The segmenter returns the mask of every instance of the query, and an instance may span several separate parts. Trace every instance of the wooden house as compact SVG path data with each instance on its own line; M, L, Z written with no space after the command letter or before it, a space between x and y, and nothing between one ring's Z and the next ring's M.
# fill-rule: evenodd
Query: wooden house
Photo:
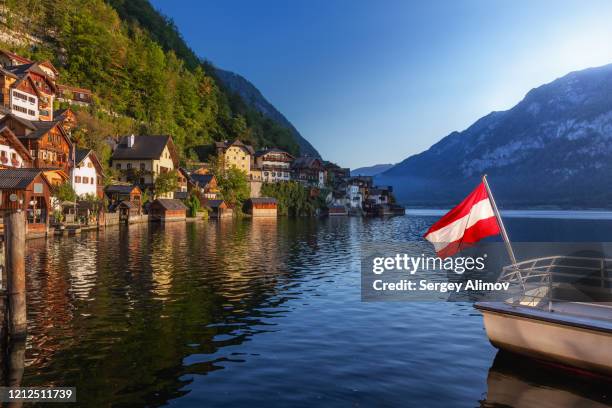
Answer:
M78 123L76 115L74 111L70 107L54 111L54 116L55 120L59 120L67 134L71 135L72 130L76 127Z
M323 164L320 159L312 157L299 157L292 164L293 178L306 185L320 188L325 186L326 180L326 172Z
M120 203L125 202L129 203L130 211L135 212L135 215L142 215L142 192L140 188L134 185L115 184L108 186L103 190L109 201L109 210L114 211L118 208Z
M233 211L227 204L224 200L215 199L213 200L206 200L203 206L209 210L210 216L212 218L225 218L233 216Z
M7 168L5 169L0 169L0 211L3 213L9 210L15 210L20 209L25 211L27 226L26 231L29 237L46 235L47 231L49 216L51 209L50 201L51 193L51 186L40 169L26 168Z
M10 93L11 109L15 110L16 104L25 110L21 109L19 113L26 114L21 116L31 120L41 120L46 121L53 120L53 105L55 96L57 89L54 81L47 71L50 71L36 62L32 63L12 66L3 68L2 72L5 76L9 73L14 75L16 79L10 86L12 92ZM19 93L26 93L28 97L27 102L22 97ZM7 77L5 85L11 82Z
M61 121L29 121L11 114L0 119L0 127L7 126L16 135L19 140L29 152L33 160L33 167L44 169L49 169L60 170L64 172L67 179L74 160L73 145L69 137L61 125Z
M246 213L251 215L254 217L277 217L277 201L275 198L265 197L261 197L259 198L252 198L248 199L245 203L244 209Z
M156 199L151 204L149 208L149 221L156 221L167 222L176 221L184 221L186 218L186 212L187 208L180 200L174 199Z
M200 174L190 173L188 180L188 191L191 193L195 193L200 199L202 206L205 200L213 200L217 199L219 194L219 190L216 177L212 174Z
M0 130L0 168L7 168L11 167L16 168L31 167L32 163L32 158L27 150L14 134L7 126L3 126Z
M93 100L93 92L90 90L85 88L75 87L67 85L57 84L57 100L61 102L66 102L70 104L84 106L88 106L92 104Z

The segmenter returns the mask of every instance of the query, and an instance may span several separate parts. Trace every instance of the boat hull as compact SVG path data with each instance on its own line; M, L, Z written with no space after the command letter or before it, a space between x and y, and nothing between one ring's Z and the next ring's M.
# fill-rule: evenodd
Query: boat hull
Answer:
M612 330L606 327L590 326L579 321L570 322L557 318L552 312L548 318L545 313L533 313L523 308L512 308L505 305L477 304L476 308L482 312L486 331L490 341L495 347L531 357L550 361L612 376Z

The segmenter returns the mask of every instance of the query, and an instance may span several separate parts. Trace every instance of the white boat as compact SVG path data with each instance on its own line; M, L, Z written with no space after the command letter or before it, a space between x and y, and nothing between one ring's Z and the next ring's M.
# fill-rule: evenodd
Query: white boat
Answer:
M479 302L474 306L482 312L486 331L492 344L501 349L586 370L612 375L612 304L610 297L612 282L612 259L558 256L529 260L505 267L498 281L513 283L513 294L504 302Z

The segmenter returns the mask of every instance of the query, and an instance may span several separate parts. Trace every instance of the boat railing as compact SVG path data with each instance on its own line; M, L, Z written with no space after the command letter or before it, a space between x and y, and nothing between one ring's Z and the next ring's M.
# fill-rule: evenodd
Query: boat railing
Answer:
M552 311L554 303L575 301L586 302L610 302L612 298L612 258L604 258L569 256L551 256L526 260L504 267L498 281L511 283L510 296L506 302L519 305L535 307Z

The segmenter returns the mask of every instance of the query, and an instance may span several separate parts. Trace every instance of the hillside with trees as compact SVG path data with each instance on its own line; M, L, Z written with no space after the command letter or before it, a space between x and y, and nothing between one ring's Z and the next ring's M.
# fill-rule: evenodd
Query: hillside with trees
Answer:
M92 108L78 111L79 127L72 133L78 145L95 149L103 160L110 154L105 139L128 133L153 134L171 134L180 151L181 158L202 159L197 157L198 147L220 140L238 138L257 147L274 145L296 155L300 152L299 144L290 129L277 123L246 103L239 95L224 87L216 77L215 69L208 63L199 59L185 43L172 22L160 14L145 0L30 0L25 3L9 0L0 9L0 46L35 60L49 60L60 70L60 83L92 89L96 97Z

